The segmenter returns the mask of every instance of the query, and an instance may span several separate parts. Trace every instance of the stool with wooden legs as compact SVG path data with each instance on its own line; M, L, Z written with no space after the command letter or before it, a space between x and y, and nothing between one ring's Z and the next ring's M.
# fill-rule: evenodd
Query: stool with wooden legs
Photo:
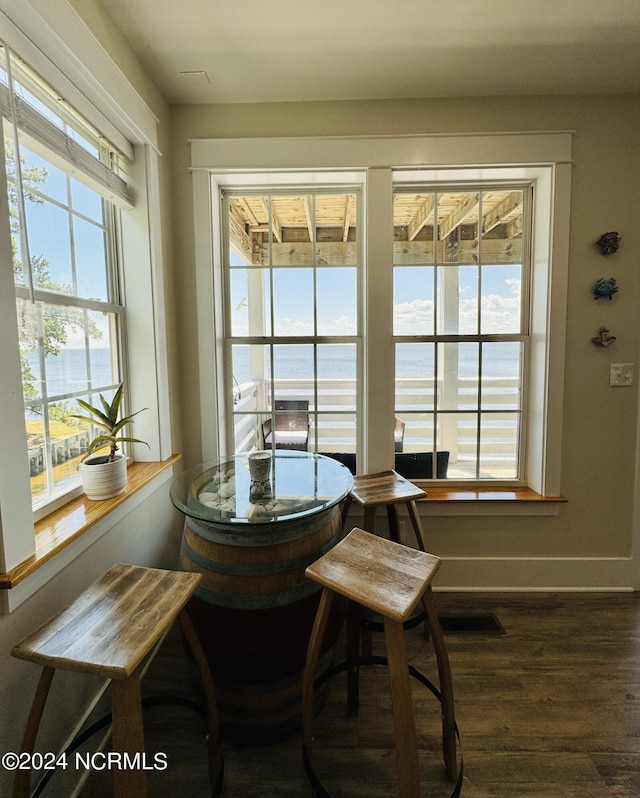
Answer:
M11 655L44 666L24 733L21 752L33 753L40 723L55 670L60 669L90 674L111 680L112 742L114 751L133 756L144 754L141 688L141 677L174 621L179 618L185 642L199 670L207 706L209 774L214 796L219 795L222 786L223 762L219 738L216 702L209 669L185 608L187 602L197 588L202 575L119 564L114 566L60 613L13 648ZM146 798L147 790L145 769L142 765L138 768L117 768L113 770L114 794L117 798ZM12 798L26 798L29 794L30 770L17 770Z
M399 521L398 506L404 504L412 525L418 548L422 551L426 551L425 535L417 507L416 500L426 497L427 493L393 470L377 473L355 476L353 487L342 508L342 520L345 527L350 507L353 502L363 507L364 515L362 526L368 532L375 533L376 515L378 507L386 508L390 539L399 543ZM363 653L371 655L372 647L370 630L380 626L365 615L362 619L366 629L362 639ZM424 629L425 639L428 639L429 629L425 614L421 612L407 621L404 625L405 630L425 621Z
M306 576L324 586L308 649L303 682L303 755L307 775L315 794L324 798L328 795L317 778L312 763L313 695L318 686L315 677L323 636L335 597L342 596L349 601L348 616L352 616L357 606L383 615L387 657L359 657L359 642L352 638L360 633L360 623L348 623L348 660L331 671L330 675L347 670L348 707L355 712L358 706L359 672L360 664L387 664L389 675L397 761L399 795L403 798L420 798L420 782L417 737L412 698L410 676L416 676L440 698L442 706L442 746L447 777L457 783L452 795L459 795L462 782L462 767L457 768L457 732L454 709L453 687L449 661L441 628L432 601L431 582L440 565L437 557L373 535L356 527L339 543L306 569ZM440 686L439 692L420 674L408 665L403 623L420 601L424 609L429 625L437 662Z
M363 528L374 534L377 507L386 507L389 526L390 539L399 542L399 528L398 505L405 505L411 521L419 550L425 551L424 532L417 509L416 500L426 497L427 493L393 470L389 470L384 472L355 476L352 489L343 506L342 516L345 523L351 505L354 501L364 508Z

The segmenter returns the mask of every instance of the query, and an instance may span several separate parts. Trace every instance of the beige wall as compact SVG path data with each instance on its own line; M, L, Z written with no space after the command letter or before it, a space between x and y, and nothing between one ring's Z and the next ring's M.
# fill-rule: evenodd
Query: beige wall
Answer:
M609 362L633 362L637 368L640 249L640 148L638 144L640 104L638 96L599 97L573 96L446 99L429 100L172 107L172 159L174 208L174 245L180 261L176 284L181 382L190 388L183 393L184 452L187 463L199 460L200 446L194 279L193 213L188 140L193 138L391 134L558 130L574 130L568 317L566 360L562 492L568 500L557 517L499 517L426 519L431 549L446 558L461 558L466 564L450 559L442 570L442 582L460 587L501 583L511 571L511 586L553 586L565 580L568 585L621 585L640 580L628 561L632 546L634 471L638 406L637 385L631 388L608 387ZM591 284L599 276L615 276L621 289L613 301L592 299ZM593 245L600 235L617 229L624 240L619 253L604 259ZM601 324L606 324L618 340L608 349L597 349L590 340ZM510 558L499 576L495 558ZM545 562L538 576L529 569L540 560ZM467 558L480 558L479 567Z

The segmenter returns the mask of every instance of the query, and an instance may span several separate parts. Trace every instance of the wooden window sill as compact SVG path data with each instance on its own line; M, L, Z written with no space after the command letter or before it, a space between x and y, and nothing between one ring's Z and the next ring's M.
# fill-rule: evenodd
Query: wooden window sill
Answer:
M509 502L562 503L568 501L562 496L543 496L526 487L509 489L501 487L464 488L459 486L453 487L440 485L431 487L424 487L427 496L419 501L424 502Z
M135 462L128 467L128 483L124 492L116 497L100 501L92 501L82 495L35 523L35 554L6 573L0 573L0 589L10 589L15 587L107 515L148 484L161 473L172 466L180 460L181 455L173 455L166 460L158 462Z
M563 496L543 496L526 487L488 487L453 485L423 485L421 485L428 495L418 502L423 515L438 516L551 516L559 514L561 504L567 501Z

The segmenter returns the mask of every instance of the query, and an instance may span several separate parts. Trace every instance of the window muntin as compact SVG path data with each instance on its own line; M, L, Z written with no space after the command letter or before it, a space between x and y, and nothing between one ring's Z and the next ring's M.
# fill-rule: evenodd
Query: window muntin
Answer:
M94 432L71 415L80 411L76 401L79 397L94 403L99 392L110 396L122 377L120 362L122 306L118 302L116 256L116 208L104 198L95 181L80 182L83 155L74 165L55 152L55 133L49 136L51 127L80 146L99 169L98 157L105 157L108 147L93 145L88 129L71 127L70 120L80 120L67 109L61 115L46 104L57 102L53 93L48 96L46 85L3 48L5 56L12 57L13 81L7 68L0 73L0 85L13 263L32 500L36 511L80 485L77 465ZM29 104L28 113L18 107L19 101ZM51 141L53 149L48 149L45 141Z
M524 402L528 329L528 251L530 186L476 186L461 188L396 187L394 194L394 302L393 321L396 361L396 417L404 423L403 452L434 461L437 452L449 452L447 478L463 480L524 480L522 451ZM424 478L435 477L425 464Z
M226 265L226 395L232 421L229 436L236 452L264 445L263 424L270 419L275 424L280 399L308 403L310 427L307 449L322 452L355 452L357 436L357 402L356 389L360 347L358 335L358 239L359 191L347 189L314 190L295 192L224 192L225 222L229 254Z

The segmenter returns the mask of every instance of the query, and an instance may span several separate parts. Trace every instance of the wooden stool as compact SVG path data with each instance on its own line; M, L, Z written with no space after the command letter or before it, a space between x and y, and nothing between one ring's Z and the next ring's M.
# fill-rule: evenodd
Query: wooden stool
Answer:
M342 513L343 528L346 524L348 513L353 500L364 508L363 528L370 533L375 533L375 524L377 507L386 507L389 526L390 539L399 543L399 528L398 505L405 505L412 523L418 547L421 551L426 552L424 532L416 504L416 500L426 496L425 492L393 470L354 477L354 485L343 506ZM363 619L366 631L362 638L362 649L364 654L371 655L372 651L371 629L380 630L380 624L371 620L370 613L365 613ZM424 621L424 637L428 640L429 628L425 613L421 612L404 623L405 630L413 627Z
M426 496L424 491L394 471L390 470L382 472L354 477L353 487L343 507L342 514L343 522L346 522L352 500L364 507L363 527L367 531L375 534L375 519L377 507L386 507L391 540L399 542L398 504L405 504L413 526L419 549L426 552L424 533L415 501Z
M413 708L409 669L402 624L420 601L427 615L438 666L442 712L443 757L448 778L456 780L457 765L456 730L452 681L449 661L442 632L432 601L431 582L440 565L440 560L434 556L373 535L356 527L341 542L306 569L306 575L324 587L310 640L303 681L303 757L309 779L316 790L320 786L311 764L313 699L315 677L319 653L331 607L336 595L347 597L350 608L355 604L383 615L387 655L381 662L388 665L396 746L399 792L400 798L420 798L420 783L417 738ZM353 657L359 646L349 640L347 663L349 706L357 709L358 699L359 665L379 658ZM349 623L349 634L359 634L359 623ZM462 771L457 776L460 786ZM326 791L319 791L319 795L327 795Z
M207 707L208 727L209 775L215 796L220 792L223 772L222 753L219 742L217 712L211 676L199 643L184 607L202 579L200 574L168 571L122 564L117 564L56 616L13 648L12 656L35 662L43 667L24 735L21 752L33 753L40 723L50 687L56 668L83 673L111 679L112 743L114 751L133 755L144 752L144 744L140 682L147 665L175 620L179 618L185 640L197 664L203 684ZM145 769L113 769L114 795L118 798L146 798L147 790ZM18 770L15 775L13 798L26 798L29 794L30 770Z

